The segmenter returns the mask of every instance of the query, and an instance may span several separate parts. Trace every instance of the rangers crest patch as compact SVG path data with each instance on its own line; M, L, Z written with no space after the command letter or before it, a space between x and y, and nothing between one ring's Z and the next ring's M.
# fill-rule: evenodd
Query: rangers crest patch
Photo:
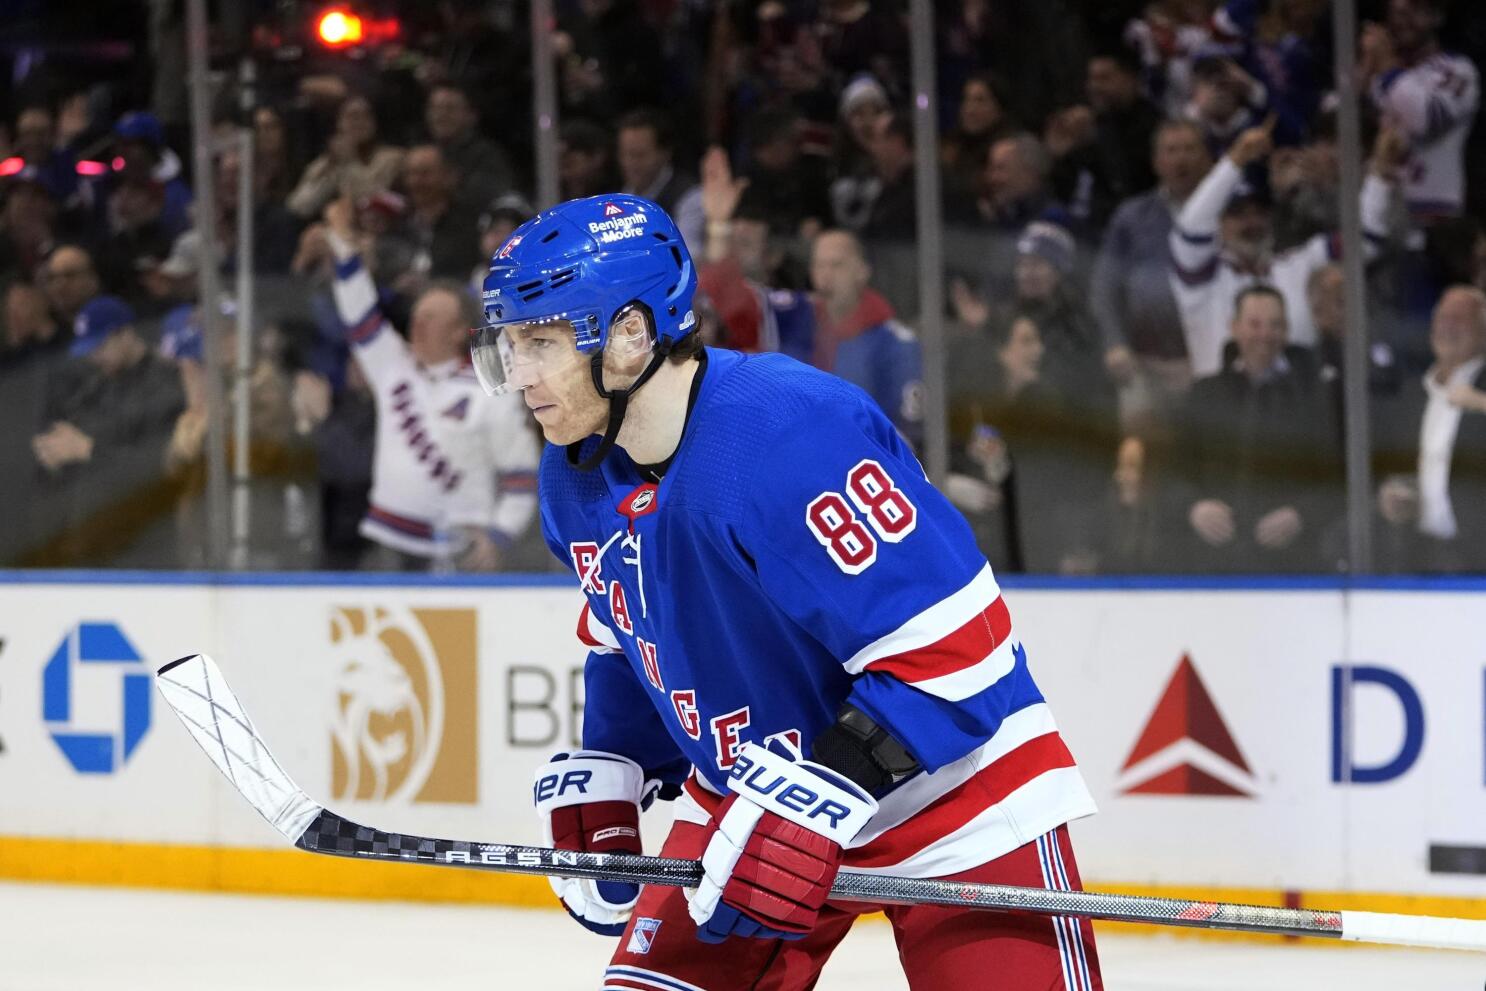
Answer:
M638 917L636 921L627 945L627 952L638 954L648 954L652 946L662 920L648 917Z

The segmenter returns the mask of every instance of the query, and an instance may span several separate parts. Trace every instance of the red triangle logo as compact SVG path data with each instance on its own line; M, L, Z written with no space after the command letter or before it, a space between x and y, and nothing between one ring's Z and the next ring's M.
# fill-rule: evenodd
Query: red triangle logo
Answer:
M604 205L604 215L606 218L624 215L624 210L616 204L609 202Z
M1148 758L1186 739L1196 742L1248 776L1252 773L1188 654L1184 654L1121 770L1128 771ZM1245 792L1188 763L1184 763L1124 790L1128 794L1152 794L1219 795L1249 797Z

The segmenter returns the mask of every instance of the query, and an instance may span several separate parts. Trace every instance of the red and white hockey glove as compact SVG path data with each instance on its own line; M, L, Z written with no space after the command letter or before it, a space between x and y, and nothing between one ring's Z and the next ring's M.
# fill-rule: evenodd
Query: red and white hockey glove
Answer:
M544 840L558 849L600 853L642 853L638 814L653 796L658 782L646 783L643 770L630 759L598 750L557 754L537 771L534 789L536 807L543 820ZM549 883L570 914L587 928L603 935L620 936L639 895L639 885L549 876Z
M703 942L720 942L730 935L799 939L813 928L840 866L845 847L877 811L877 803L857 785L821 764L784 757L753 742L740 751L728 782L730 792L713 817L711 837L702 857L704 878L690 899L689 910Z

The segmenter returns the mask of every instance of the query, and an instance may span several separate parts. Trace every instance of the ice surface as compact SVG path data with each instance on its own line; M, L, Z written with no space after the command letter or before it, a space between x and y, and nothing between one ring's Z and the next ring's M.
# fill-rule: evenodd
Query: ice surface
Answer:
M553 911L173 893L0 882L0 991L384 991L435 988L445 991L594 989L612 944ZM1486 955L1382 948L1298 946L1278 940L1265 944L1119 935L1117 925L1098 930L1109 991L1477 991L1486 977ZM818 991L904 991L888 925L868 922L858 925L826 969Z

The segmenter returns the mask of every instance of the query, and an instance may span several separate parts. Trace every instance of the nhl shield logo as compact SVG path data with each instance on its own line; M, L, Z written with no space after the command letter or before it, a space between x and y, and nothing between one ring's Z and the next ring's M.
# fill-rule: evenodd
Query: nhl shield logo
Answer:
M624 209L618 205L612 202L606 202L604 206L604 215L605 219L625 215Z
M662 920L648 917L641 917L636 919L627 947L627 952L638 954L648 954L660 927Z

